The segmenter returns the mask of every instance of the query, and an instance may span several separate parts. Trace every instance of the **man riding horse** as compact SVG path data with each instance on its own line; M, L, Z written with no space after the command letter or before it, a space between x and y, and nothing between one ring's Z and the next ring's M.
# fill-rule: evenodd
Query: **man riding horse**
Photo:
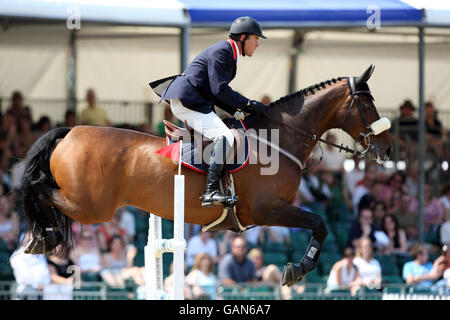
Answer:
M161 95L161 99L170 100L171 109L174 115L196 131L202 134L214 143L208 165L206 188L201 198L203 208L228 202L230 197L219 191L219 182L224 169L228 149L233 151L234 135L214 111L214 104L231 114L243 111L251 113L257 113L265 110L266 106L260 102L248 99L230 88L229 84L236 74L239 56L252 56L258 46L259 37L266 39L258 22L250 17L239 17L230 26L229 39L218 42L204 50L192 61L183 74L168 79L172 81Z

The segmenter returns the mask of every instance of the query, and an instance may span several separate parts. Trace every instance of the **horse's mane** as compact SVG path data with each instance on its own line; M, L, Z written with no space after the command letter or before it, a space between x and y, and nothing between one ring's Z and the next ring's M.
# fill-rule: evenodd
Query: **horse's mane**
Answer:
M270 103L270 107L273 107L299 96L305 96L309 93L310 93L314 94L315 92L325 88L329 85L333 84L344 79L343 77L339 77L337 78L333 78L329 80L324 81L308 87L293 93L285 96L275 101Z

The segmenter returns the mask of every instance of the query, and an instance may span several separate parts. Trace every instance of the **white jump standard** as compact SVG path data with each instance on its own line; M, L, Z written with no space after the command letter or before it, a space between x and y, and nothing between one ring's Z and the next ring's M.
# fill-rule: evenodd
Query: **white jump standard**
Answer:
M182 143L180 140L180 155L178 173L174 178L174 239L162 239L162 221L160 217L150 214L149 223L149 227L148 242L145 248L145 267L146 297L147 300L184 300L184 254L186 247L186 242L184 238L184 210L185 196L184 192L185 178L181 173L181 153ZM174 253L173 263L174 281L174 291L172 295L164 291L163 282L163 253Z

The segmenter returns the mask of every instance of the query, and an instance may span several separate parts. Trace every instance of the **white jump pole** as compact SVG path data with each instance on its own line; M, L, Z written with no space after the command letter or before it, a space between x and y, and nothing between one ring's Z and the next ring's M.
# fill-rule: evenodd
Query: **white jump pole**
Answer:
M174 239L162 239L162 235L161 218L151 214L149 220L149 229L148 242L145 248L145 266L146 296L146 300L166 300L171 299L180 300L184 300L184 253L186 246L186 242L184 238L184 190L185 182L184 175L181 175L181 161L182 141L180 141L180 153L178 173L174 178ZM163 284L163 252L170 252L174 254L173 266L174 276L174 294L170 295L164 291Z

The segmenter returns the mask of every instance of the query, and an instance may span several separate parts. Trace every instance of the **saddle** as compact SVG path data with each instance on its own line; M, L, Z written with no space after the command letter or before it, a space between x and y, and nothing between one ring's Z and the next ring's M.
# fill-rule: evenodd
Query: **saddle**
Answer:
M238 121L233 118L223 120L224 122L231 130L235 136L234 151L227 159L227 164L223 175L220 182L220 188L222 193L230 195L232 200L228 203L224 205L224 209L221 216L217 219L202 227L202 232L211 231L229 230L241 233L247 229L240 224L236 214L236 206L237 198L234 191L234 182L232 174L246 166L249 158L249 141L248 137L241 134L238 129L246 129L242 121ZM168 145L179 141L183 141L181 159L184 166L198 172L207 174L207 160L202 157L209 157L209 153L203 154L203 150L209 146L213 141L203 136L195 134L195 131L186 124L186 128L180 127L166 120L163 120ZM242 157L244 161L240 160Z
M180 127L166 120L163 120L168 145L179 141L183 141L182 152L182 165L183 165L197 172L207 174L207 164L209 160L210 153L205 151L212 142L211 140L199 134L195 134L195 131L186 124L186 128ZM227 158L226 171L233 173L242 169L248 164L250 147L248 137L242 133L246 131L244 123L233 118L228 118L223 121L230 129L235 137L234 152L229 154Z

